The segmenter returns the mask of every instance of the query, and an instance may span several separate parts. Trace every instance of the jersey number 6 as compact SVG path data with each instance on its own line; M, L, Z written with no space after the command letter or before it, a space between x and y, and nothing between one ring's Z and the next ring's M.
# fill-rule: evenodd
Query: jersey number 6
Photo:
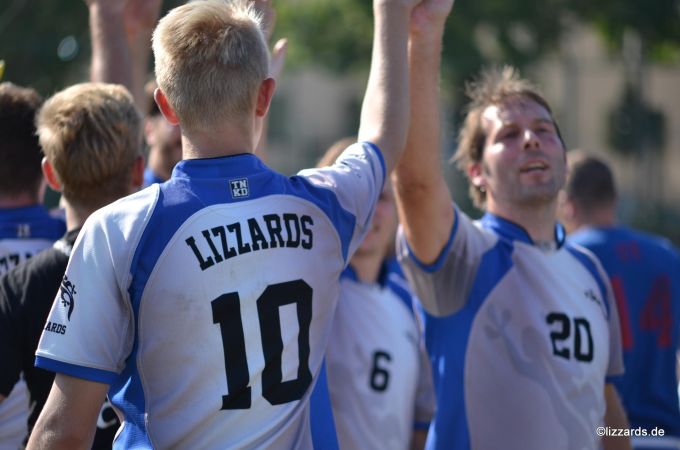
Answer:
M310 351L309 336L312 314L312 289L304 280L297 280L269 285L257 300L257 307L265 365L262 375L262 395L272 406L300 400L313 380L309 367L309 359ZM250 379L240 306L240 299L237 291L220 296L211 302L214 323L220 326L224 354L227 383L229 394L222 396L222 410L247 409L251 407L251 388L248 384ZM297 378L283 382L282 363L283 345L280 320L280 307L289 304L296 304L299 329L298 338L298 350L299 360Z

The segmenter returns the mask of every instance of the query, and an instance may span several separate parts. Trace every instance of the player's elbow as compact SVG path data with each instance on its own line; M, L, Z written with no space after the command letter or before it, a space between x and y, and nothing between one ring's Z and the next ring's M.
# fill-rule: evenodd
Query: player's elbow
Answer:
M91 430L88 430L75 420L70 420L65 414L41 414L41 415L31 435L28 443L27 450L53 449L72 449L76 450L81 449L86 450L90 448L93 435Z
M384 126L371 128L365 127L361 128L358 136L360 141L366 141L375 144L380 150L384 158L388 173L390 173L397 163L404 150L406 143L406 137L405 126L400 129L392 129Z
M435 173L430 176L426 176L422 171L414 170L406 164L397 164L392 176L392 181L399 196L403 201L407 201L411 199L417 201L424 199L432 199L439 190L447 188L442 177Z

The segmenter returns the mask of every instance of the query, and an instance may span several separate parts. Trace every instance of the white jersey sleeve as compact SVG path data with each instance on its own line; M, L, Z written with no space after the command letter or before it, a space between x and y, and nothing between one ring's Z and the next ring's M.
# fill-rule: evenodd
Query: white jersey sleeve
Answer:
M356 217L356 222L353 234L347 250L348 258L354 253L362 241L371 222L375 206L383 188L386 175L384 159L379 149L373 144L366 142L361 142L350 146L340 155L332 166L323 168L302 170L299 174L317 187L327 188L335 193L340 204L344 209Z
M86 222L74 246L65 275L53 305L36 353L36 361L41 361L42 367L78 377L110 384L122 370L133 345L135 326L132 309L127 290L130 280L129 269L136 243L155 203L148 201L148 196L158 195L158 187L154 186L141 193L113 204L94 213Z
M425 309L431 314L437 316L443 316L448 315L462 308L467 298L483 255L488 250L496 243L497 237L490 233L477 227L466 215L461 213L454 205L455 222L448 241L435 262L431 264L426 264L418 260L409 247L401 226L399 229L397 239L397 255L409 282Z

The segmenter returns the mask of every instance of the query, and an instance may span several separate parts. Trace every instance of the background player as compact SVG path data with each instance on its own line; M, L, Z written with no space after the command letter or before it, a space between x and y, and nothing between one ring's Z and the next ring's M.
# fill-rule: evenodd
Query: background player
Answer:
M148 160L144 175L144 186L164 182L170 178L174 167L182 158L181 132L178 126L170 124L163 116L153 98L154 93L157 86L154 80L146 84L146 93L148 105L144 122L144 129L145 139L148 146Z
M606 163L599 159L573 150L569 155L569 173L564 190L564 199L561 203L561 217L570 234L568 240L587 248L596 254L609 275L617 302L621 324L624 362L626 370L623 376L614 380L633 428L640 427L649 431L657 427L665 431L665 437L633 437L634 448L680 448L680 408L677 389L678 381L676 369L680 340L680 255L670 242L657 236L649 235L617 224L616 211L618 197L613 175Z
M366 231L385 176L394 165L403 146L408 115L407 30L412 4L404 1L376 0L374 52L358 136L364 143L347 148L336 167L302 172L298 177L286 178L268 169L253 155L276 83L268 75L268 53L253 10L240 1L203 0L176 7L157 26L153 40L158 86L155 97L164 117L181 128L184 160L176 166L171 179L98 211L88 219L76 243L65 275L74 291L67 302L57 298L48 321L69 327L64 334L44 332L37 352L36 365L60 371L29 443L29 448L83 446L89 442L99 407L107 391L126 419L115 445L189 448L310 447L307 399L321 364L337 298L339 275Z
M403 227L397 251L412 287L424 307L426 343L433 369L438 408L428 436L428 448L576 449L600 447L596 428L604 423L625 429L626 423L615 389L604 380L622 372L618 319L606 276L594 258L564 245L564 234L556 222L556 199L565 177L565 150L550 108L543 98L511 69L489 72L470 88L471 101L460 136L457 158L468 176L475 203L486 210L485 216L476 224L456 208L441 173L438 78L443 28L452 0L426 1L412 18L410 31L411 119L406 149L395 171L398 210ZM616 444L628 444L624 438Z
M0 275L49 246L63 235L65 228L63 220L52 217L42 205L45 187L40 169L41 151L35 131L35 114L42 103L42 98L34 89L21 87L8 82L0 83ZM0 449L17 449L26 434L26 421L28 413L28 396L24 380L20 379L16 385L9 385L0 390Z
M29 435L48 396L55 374L33 366L34 356L42 330L54 328L46 320L54 299L54 293L60 291L60 286L70 253L80 229L90 214L114 200L139 189L142 180L143 160L141 153L141 121L130 94L122 86L86 83L74 86L56 94L45 103L38 116L38 131L45 156L43 168L47 181L53 189L62 192L68 232L51 247L10 271L0 279L0 358L3 362L3 369L0 375L0 389L4 390L12 386L23 371L30 394L31 412L27 422ZM118 423L112 408L102 410L97 422L97 431L93 448L111 448Z
M326 354L328 384L340 448L387 449L423 448L429 424L434 411L434 395L429 364L421 337L421 329L414 315L412 295L407 284L394 260L393 245L397 224L396 211L391 187L388 183L380 195L370 229L342 275L340 286L340 297ZM318 167L330 166L352 139L344 139L333 145L320 160Z

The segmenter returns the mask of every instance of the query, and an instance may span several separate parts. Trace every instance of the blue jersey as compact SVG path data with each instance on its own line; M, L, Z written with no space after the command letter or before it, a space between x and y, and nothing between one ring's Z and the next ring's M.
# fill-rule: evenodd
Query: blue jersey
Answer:
M488 213L476 224L457 210L451 238L437 260L429 266L418 261L409 249L402 231L398 240L398 255L411 286L422 303L426 344L432 365L437 401L437 410L428 435L427 448L448 449L562 450L599 448L599 441L595 429L604 423L605 403L604 390L606 377L623 373L617 311L606 275L594 256L586 250L565 244L560 226L556 227L556 240L549 246L537 246L521 226Z
M676 373L677 353L680 348L680 256L677 250L666 240L622 227L584 228L569 236L569 241L586 247L596 254L610 277L618 306L621 323L623 350L626 373L616 382L632 427L640 427L650 430L656 427L664 428L665 434L680 438L680 409L678 399L678 382Z
M269 169L253 154L179 162L168 182L152 186L92 214L77 239L63 280L36 353L36 366L111 385L110 401L124 416L124 425L116 440L115 447L210 449L243 448L311 448L309 398L320 371L338 296L340 274L365 235L384 182L385 170L380 150L369 144L348 147L332 167L306 170L288 178Z

